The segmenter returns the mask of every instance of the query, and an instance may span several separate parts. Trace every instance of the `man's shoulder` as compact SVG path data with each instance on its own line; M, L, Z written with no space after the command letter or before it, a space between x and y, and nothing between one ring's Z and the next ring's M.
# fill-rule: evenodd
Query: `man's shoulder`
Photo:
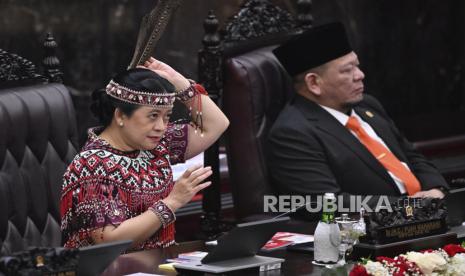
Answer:
M306 119L304 115L299 109L293 102L288 102L284 107L279 114L274 123L273 128L286 128L290 127L292 128L297 127L305 123Z
M294 139L298 137L305 137L311 134L313 126L312 121L308 118L308 114L306 114L295 105L289 102L280 113L274 123L270 130L268 137L272 139L275 138L283 138L285 137Z

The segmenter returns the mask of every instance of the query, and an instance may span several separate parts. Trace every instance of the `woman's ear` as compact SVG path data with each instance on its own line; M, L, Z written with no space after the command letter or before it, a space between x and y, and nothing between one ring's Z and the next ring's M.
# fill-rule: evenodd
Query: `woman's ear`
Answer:
M119 108L115 108L114 115L114 120L115 120L117 125L121 127L125 126L124 125L124 118L126 117L125 115Z
M316 96L320 96L321 94L321 85L320 87L321 81L322 81L320 76L318 74L311 72L307 73L304 78L305 82L307 88L310 93Z

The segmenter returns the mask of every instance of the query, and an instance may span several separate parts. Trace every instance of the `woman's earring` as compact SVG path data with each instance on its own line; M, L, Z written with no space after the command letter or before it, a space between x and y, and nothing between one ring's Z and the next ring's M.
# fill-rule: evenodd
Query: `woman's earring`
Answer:
M122 127L124 126L124 123L123 122L119 122L119 126Z

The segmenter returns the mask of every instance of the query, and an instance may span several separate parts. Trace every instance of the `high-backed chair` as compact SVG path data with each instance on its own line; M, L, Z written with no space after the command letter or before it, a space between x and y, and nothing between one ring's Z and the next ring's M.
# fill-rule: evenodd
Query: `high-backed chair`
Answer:
M76 153L77 143L77 132L74 109L68 89L62 84L49 82L60 80L61 74L56 69L57 62L52 55L47 61L54 63L47 68L44 75L39 74L32 63L16 55L0 50L0 68L10 68L10 70L0 70L0 233L0 256L23 250L30 246L44 246L49 247L61 245L60 217L59 205L63 172ZM54 39L48 36L48 42Z
M262 48L227 58L224 65L224 72L223 109L231 123L226 135L228 163L236 217L242 218L263 212L263 195L268 194L273 194L269 181L269 175L266 163L266 140L269 130L282 108L293 92L292 83L275 58L271 51L275 46Z
M294 19L290 13L273 5L269 1L257 0L245 1L238 12L221 32L217 32L218 21L211 12L204 23L206 33L203 41L204 47L199 56L199 78L214 99L218 101L231 123L225 137L230 181L236 218L240 220L263 212L263 195L272 194L265 160L266 140L269 129L286 102L293 93L292 82L271 51L280 43L306 28L310 27L312 20L310 13L311 1L297 1L299 9L298 21ZM213 176L213 186L204 195L204 210L216 212L219 204L219 177ZM214 172L219 172L217 161L218 145L215 145L206 154L206 163L213 166Z
M293 92L291 82L271 52L274 47L290 37L311 26L312 21L310 0L296 0L298 10L297 21L290 14L264 0L246 0L231 21L218 31L218 21L211 11L204 23L206 33L202 41L204 46L199 55L199 80L205 85L213 100L218 102L230 120L230 125L225 136L230 181L236 218L240 220L252 215L261 213L263 209L263 195L273 193L268 180L269 171L265 165L266 138L269 129L285 102ZM435 140L416 142L416 147L435 163L452 185L464 187L465 183L464 172L464 135ZM219 145L215 144L205 154L205 163L213 167L213 184L205 191L203 199L207 230L214 230L215 225L209 224L209 217L214 222L219 219L221 192L219 173L218 152Z

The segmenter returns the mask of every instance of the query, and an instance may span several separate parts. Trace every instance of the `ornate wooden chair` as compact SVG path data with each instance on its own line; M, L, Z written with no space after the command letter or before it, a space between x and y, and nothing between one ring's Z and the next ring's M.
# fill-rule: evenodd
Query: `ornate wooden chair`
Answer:
M61 245L60 217L59 204L63 172L76 153L77 143L77 131L73 104L68 90L62 83L62 74L58 68L59 62L55 55L56 42L49 33L44 44L46 55L44 59L44 73L39 73L33 63L22 57L0 50L0 238L0 256L23 250L30 246L56 247Z
M263 195L273 192L268 181L268 171L265 165L264 154L266 146L265 140L269 129L287 99L293 92L291 82L270 51L278 44L304 29L312 27L311 0L297 1L298 14L295 19L287 12L264 0L246 0L235 16L218 32L219 23L212 11L204 21L205 35L202 42L204 46L199 55L199 79L205 86L214 100L219 103L230 120L231 124L224 137L228 159L229 175L236 218L240 220L252 215L259 214L263 211ZM417 142L416 147L435 163L452 185L465 186L464 135L435 140ZM205 232L217 230L221 203L221 192L218 156L219 144L215 144L205 155L205 163L214 166L213 185L204 192L203 206L205 214L203 218Z
M231 122L225 138L230 181L236 218L240 220L263 212L263 195L272 193L268 180L268 173L264 158L266 136L270 127L286 101L293 92L292 82L271 52L274 47L291 36L311 26L312 20L311 11L311 1L297 1L299 13L296 19L288 12L264 0L252 0L244 2L235 16L218 32L218 21L211 11L204 22L205 34L202 42L204 46L199 55L199 79L205 86L214 100L219 103ZM205 213L203 229L207 231L215 231L221 206L218 153L218 142L205 153L205 163L213 166L213 185L205 191L203 205Z

